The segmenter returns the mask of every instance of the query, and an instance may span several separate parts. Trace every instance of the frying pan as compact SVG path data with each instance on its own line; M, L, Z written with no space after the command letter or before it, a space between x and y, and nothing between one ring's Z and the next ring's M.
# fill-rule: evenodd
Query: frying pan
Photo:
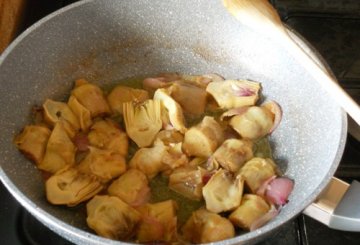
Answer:
M114 244L121 243L96 236L86 226L83 207L68 208L51 205L46 201L43 178L34 165L18 152L12 142L13 138L29 121L31 106L41 104L47 98L62 100L71 89L76 78L83 78L105 87L127 77L152 75L162 72L178 72L188 74L203 74L215 72L227 78L245 78L261 82L264 98L277 101L283 108L282 123L270 138L276 162L286 175L295 180L295 187L290 197L290 201L276 218L262 228L219 243L220 244L251 243L257 242L278 229L282 225L295 217L311 204L328 185L337 167L342 155L346 138L347 126L346 115L318 84L288 53L284 52L280 45L242 25L226 11L220 0L193 0L171 1L149 0L124 1L106 0L87 0L68 6L46 17L27 30L8 47L0 58L0 102L2 107L0 125L1 133L0 142L1 180L18 201L38 219L51 229L73 242L80 244ZM289 30L292 36L317 60L318 55L296 34ZM355 228L360 229L357 222Z

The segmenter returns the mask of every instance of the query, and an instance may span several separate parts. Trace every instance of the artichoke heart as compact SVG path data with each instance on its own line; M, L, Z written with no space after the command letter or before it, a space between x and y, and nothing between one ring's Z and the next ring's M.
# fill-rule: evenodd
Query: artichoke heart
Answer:
M78 130L80 129L80 125L78 120L76 116L67 104L63 102L59 102L48 99L47 99L43 105L44 111L44 120L52 126L54 126L58 121L63 120L70 124L74 129L74 130Z
M203 188L202 192L206 203L206 208L210 211L216 213L232 210L240 205L241 199L243 192L243 181L241 176L233 177L230 173L223 169L219 169L210 179L207 183Z
M156 90L154 96L154 100L158 100L161 101L161 105L165 108L168 114L168 117L172 127L181 132L181 133L185 133L186 129L185 124L185 120L181 106L171 97L168 90L164 88L161 88Z
M89 147L90 151L88 155L82 160L78 166L79 171L90 175L94 175L101 179L103 182L107 182L112 179L119 176L126 171L126 165L125 158L121 154L107 150L98 149L94 147Z
M149 95L148 91L141 89L137 89L125 86L119 85L113 89L107 97L107 100L113 113L118 114L123 114L123 104L126 102L131 102L134 104L138 104L143 102L149 99Z
M103 92L99 87L94 84L89 83L85 80L82 79L81 82L76 81L76 87L72 90L71 95L73 95L84 107L90 111L91 117L95 117L109 114L110 112L110 108L104 96Z
M224 109L228 109L245 106L255 105L255 104L259 98L259 92L261 87L260 83L246 80L227 80L219 82L210 82L205 90L212 95L220 107Z
M49 202L56 205L63 205L74 206L80 203L89 199L95 195L103 189L103 184L96 177L81 173L75 168L64 168L48 179L45 184L46 190L46 195Z
M124 103L123 111L124 113L124 119L127 133L130 138L140 147L145 147L150 146L153 142L157 133L159 132L162 127L161 114L161 106L160 101L156 100L148 100L140 105L134 106L132 102L128 102Z
M217 214L211 212L205 209L199 209L192 213L191 217L190 217L182 228L183 235L185 240L191 243L196 243L194 244L203 243L209 243L223 240L231 238L235 236L235 231L234 227L231 222L227 219Z
M47 143L46 150L44 157L41 163L38 164L38 168L46 171L52 173L56 172L62 168L68 165L73 165L75 162L75 156L76 148L65 130L63 125L60 120L60 122L56 123Z
M88 218L86 220L89 227L95 231L99 235L108 238L118 240L126 240L131 238L134 234L141 217L138 211L127 204L117 197L104 195L104 196L97 195L86 204Z
M90 111L79 102L76 98L76 97L71 95L68 101L68 105L72 111L73 111L76 116L78 120L80 125L80 129L83 131L87 131L90 126L91 126L92 122L91 115Z
M14 142L20 151L24 153L28 158L32 160L37 164L38 164L42 161L44 156L47 143L50 136L51 132L47 127L36 125L30 125L25 127L21 133L14 139Z

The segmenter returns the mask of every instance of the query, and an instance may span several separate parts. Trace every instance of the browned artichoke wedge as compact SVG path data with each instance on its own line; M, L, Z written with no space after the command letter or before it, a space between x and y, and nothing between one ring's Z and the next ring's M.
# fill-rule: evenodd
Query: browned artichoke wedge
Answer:
M114 178L119 176L126 171L126 165L125 158L121 154L108 150L104 150L93 147L89 147L90 151L88 155L82 160L78 166L79 171L91 175L95 175L104 182L107 182Z
M78 130L80 129L80 125L78 120L75 114L74 113L67 104L63 102L59 102L48 99L44 102L43 106L44 112L44 120L52 126L54 126L57 122L61 121L65 121L71 125L74 129L74 130Z
M92 229L99 235L108 238L118 240L126 240L131 238L135 233L136 228L140 220L140 215L138 211L127 204L117 197L111 196L102 196L98 195L88 202L86 206L87 208L87 222L88 226Z
M135 105L143 102L149 99L149 93L145 90L132 88L126 86L118 85L113 89L107 97L107 100L110 106L110 107L114 114L123 114L123 104L126 102L130 102L134 104Z
M25 127L21 133L15 137L14 142L20 151L24 153L28 158L32 160L38 165L43 159L48 140L50 136L51 132L47 127L36 125L30 125Z
M145 147L150 146L153 142L157 133L159 132L162 127L161 114L161 106L160 101L156 100L148 100L141 105L135 106L130 102L124 103L124 108L123 108L126 131L129 137L140 147Z
M266 214L270 209L270 207L266 202L264 199L259 196L251 194L245 194L242 199L241 204L229 217L230 221L234 224L245 230L249 230L253 222L257 220L262 216Z
M265 181L276 174L276 166L274 162L270 159L268 158L264 159L264 158L255 157L250 160L244 164L244 166L239 170L238 175L241 175L244 180L246 185L252 193L256 193L256 192L262 184Z
M241 199L243 192L243 181L241 176L234 178L232 174L225 170L219 169L210 179L207 183L203 188L202 192L206 203L206 209L212 212L218 213L235 209L236 207L240 205Z
M110 112L110 108L105 98L102 90L97 86L93 84L83 81L81 82L76 84L77 86L72 90L71 95L73 95L78 101L80 103L87 109L90 111L91 117L95 117L109 114Z
M81 173L75 168L64 168L53 175L47 180L45 184L46 190L46 195L49 202L56 205L61 205L74 206L80 203L89 199L95 195L103 189L103 184L94 176L89 175Z
M75 156L76 148L65 130L63 125L60 120L60 122L56 123L47 143L46 150L43 160L38 164L38 168L47 172L54 173L66 166L73 165L75 162Z
M70 97L68 101L68 105L73 112L76 116L80 125L80 129L83 131L87 131L88 130L92 123L91 114L89 110L85 107L77 100L75 96L70 96Z
M118 153L124 156L126 156L128 152L128 138L125 132L121 130L119 125L114 121L109 119L101 120L96 122L91 126L90 131L88 135L89 142L90 144L99 148L104 149L110 150Z
M128 204L135 207L140 206L144 204L149 200L150 196L150 190L147 178L145 174L140 171L136 169L130 169L122 175L111 184L108 189L108 193L113 196L116 196Z
M171 200L150 204L146 204L138 209L141 214L142 219L137 232L136 237L139 243L144 243L161 241L166 242L172 242L176 241L177 237L177 219L176 215L177 205L175 201Z
M186 223L182 228L183 235L185 240L191 243L196 243L194 244L203 243L209 243L229 239L235 236L235 231L234 227L231 222L227 219L217 214L208 211L204 209L200 209L192 213L192 216L188 219Z
M254 105L257 101L259 99L260 83L244 80L227 80L219 82L210 82L205 90L212 95L218 104L222 109L228 109L245 106Z

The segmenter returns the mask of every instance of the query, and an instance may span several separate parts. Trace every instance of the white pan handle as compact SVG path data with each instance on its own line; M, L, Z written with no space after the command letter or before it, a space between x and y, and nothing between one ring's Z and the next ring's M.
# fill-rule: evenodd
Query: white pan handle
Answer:
M360 232L360 182L354 180L351 185L339 179L333 177L330 183L320 195L317 200L303 211L303 213L317 220L331 228L339 230L348 231Z

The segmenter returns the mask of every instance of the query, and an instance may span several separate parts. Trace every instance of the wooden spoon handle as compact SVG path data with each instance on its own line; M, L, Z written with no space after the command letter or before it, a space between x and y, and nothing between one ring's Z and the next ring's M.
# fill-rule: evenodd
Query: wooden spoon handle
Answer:
M283 25L276 11L267 0L223 0L225 6L231 14L235 16L239 21L255 30L263 35L267 35L284 46L287 50L316 80L346 112L360 125L360 107L339 85L330 74L326 71L309 56L289 35Z

